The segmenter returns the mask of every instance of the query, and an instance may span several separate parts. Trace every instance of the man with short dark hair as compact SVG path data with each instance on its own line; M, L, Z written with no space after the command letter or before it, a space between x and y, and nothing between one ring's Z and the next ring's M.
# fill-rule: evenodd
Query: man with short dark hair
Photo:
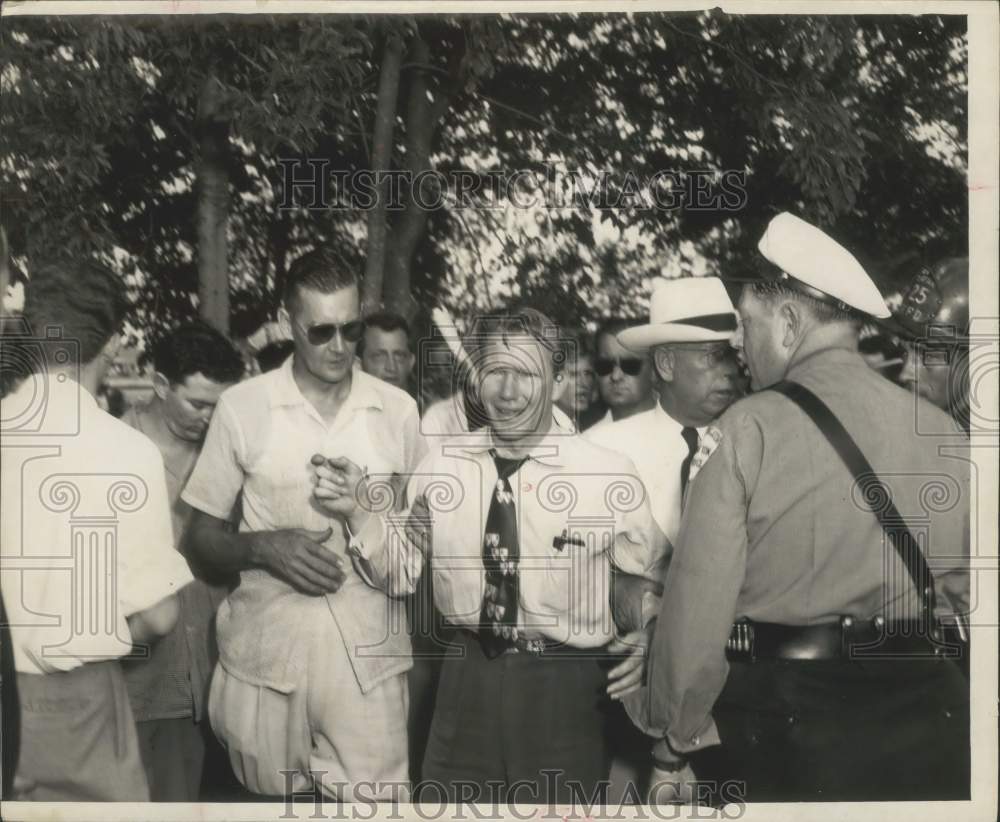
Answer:
M481 437L432 451L408 485L409 513L396 519L370 513L357 501L366 499L363 473L354 465L317 469L316 504L350 511L356 556L370 581L394 597L411 593L432 555L435 603L449 625L448 642L457 649L445 657L422 776L452 801L515 801L545 804L606 791L608 771L606 714L599 693L618 699L640 685L643 670L645 633L641 624L619 638L610 608L612 568L656 580L664 552L630 460L597 447L556 424L551 408L563 387L556 379L562 355L558 328L540 312L527 308L485 318L470 336L479 397L488 423Z
M655 406L655 396L653 390L653 371L648 357L640 356L624 347L618 340L618 335L627 329L640 325L642 321L618 318L605 321L595 334L596 352L594 363L600 395L608 410L604 418L593 425L594 429L648 410Z
M196 510L190 530L192 551L203 563L222 572L240 572L240 584L220 607L217 622L220 659L212 680L208 709L213 728L227 749L236 775L251 792L273 795L317 788L337 799L350 800L358 783L368 783L367 797L399 800L407 782L406 673L412 663L402 604L366 584L345 551L357 530L346 514L322 509L312 500L313 456L322 451L335 466L351 460L380 482L391 483L411 472L423 454L416 404L406 393L353 367L355 348L363 333L358 284L355 272L331 251L322 248L297 259L289 269L280 319L291 328L295 353L277 369L235 385L220 397L200 457L181 498ZM225 521L239 495L243 495L239 533L229 533Z
M127 663L125 673L152 801L197 802L206 750L208 685L217 654L210 629L218 607L228 591L220 579L207 577L202 569L194 568L196 579L179 591L180 618L175 628L154 647L148 659ZM167 473L167 489L177 549L183 552L183 540L192 510L179 497L198 457L207 427L221 393L240 380L245 370L241 356L228 339L204 322L191 322L166 333L152 349L154 395L146 405L130 407L122 420L151 439L162 454Z
M969 798L969 692L961 671L948 656L968 649L942 641L942 625L969 612L969 486L967 445L945 413L927 407L920 433L912 429L913 397L869 368L857 350L861 319L889 317L883 297L854 256L828 235L787 212L773 219L759 242L763 279L744 284L738 307L742 323L734 342L749 367L754 394L732 405L703 437L690 469L688 494L650 651L647 731L659 738L653 752L658 801L691 790L694 775L715 785L717 801L874 801Z
M404 318L390 312L383 311L374 313L366 317L364 334L359 344L359 355L364 371L401 389L409 391L409 380L415 361L415 357L410 347L410 327Z
M2 457L0 469L2 571L0 579L11 632L21 712L20 755L11 800L64 801L148 801L149 794L119 658L148 649L147 643L170 632L178 618L177 591L192 579L185 561L174 549L163 460L150 440L98 408L95 395L121 344L120 328L127 305L122 281L101 267L77 261L63 261L34 268L27 288L24 333L3 340L18 353L3 363L16 365L18 382L2 400Z

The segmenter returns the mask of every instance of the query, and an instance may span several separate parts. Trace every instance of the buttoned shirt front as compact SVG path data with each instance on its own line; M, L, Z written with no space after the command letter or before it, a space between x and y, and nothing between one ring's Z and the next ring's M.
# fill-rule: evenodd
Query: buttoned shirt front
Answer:
M582 648L602 647L616 635L609 605L611 567L658 581L666 547L651 517L645 494L630 460L553 426L549 434L531 450L530 457L510 479L516 512L520 547L518 631L527 639L543 639ZM431 569L436 606L450 624L476 631L485 588L482 548L486 518L498 476L488 442L447 446L421 463L408 488L408 500L425 499L432 515ZM363 529L356 548L372 581L396 596L413 591L424 564L420 548L406 535L407 512L388 521L376 517Z
M346 581L336 593L317 598L301 594L263 568L242 571L239 585L218 610L217 627L220 658L229 671L249 682L288 691L300 676L304 663L304 631L322 631L327 623L317 611L321 604L332 616L351 657L362 691L411 665L406 630L394 631L393 626L406 625L397 612L402 606L367 585L346 556L347 530L343 522L326 514L313 501L313 454L348 458L367 471L374 482L410 473L426 450L419 433L416 403L407 393L359 370L352 371L350 392L334 420L329 424L302 394L293 377L294 356L277 369L242 382L223 393L213 415L197 465L181 497L194 508L225 520L242 490L241 531L269 531L298 528L334 531L324 546L345 558Z
M125 618L152 607L192 580L185 560L175 551L162 458L151 440L100 409L89 391L63 374L32 374L2 400L2 561L2 592L11 623L16 669L26 674L71 670L86 663L118 658L131 652L131 635Z
M654 408L619 421L591 428L584 436L596 444L627 456L634 464L649 496L653 518L671 545L676 540L681 517L682 497L680 469L690 452L682 434L683 426L673 418L658 403ZM705 427L697 428L699 436L704 433Z
M734 404L707 433L696 461L650 653L646 732L666 737L673 750L688 751L719 742L710 713L728 675L725 647L734 620L742 618L793 626L835 622L842 614L861 619L917 617L919 599L904 566L848 470L817 426L789 399L774 391L761 391ZM936 582L938 614L967 612L969 598L969 475L967 442L956 435L949 417L872 371L855 350L827 349L808 356L792 366L787 377L819 395L849 432L887 487L908 527L925 538L924 549ZM917 412L925 430L914 431Z

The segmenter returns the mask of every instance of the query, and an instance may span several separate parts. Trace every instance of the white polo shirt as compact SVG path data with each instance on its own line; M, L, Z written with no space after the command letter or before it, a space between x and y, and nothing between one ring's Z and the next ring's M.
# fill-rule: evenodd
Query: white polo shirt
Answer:
M15 663L19 672L36 674L71 670L84 664L122 657L132 649L126 617L154 606L193 579L185 559L175 550L163 460L158 449L147 437L100 409L89 391L63 375L36 375L26 378L2 402L2 467L0 471L0 552L3 556L0 583L11 626Z

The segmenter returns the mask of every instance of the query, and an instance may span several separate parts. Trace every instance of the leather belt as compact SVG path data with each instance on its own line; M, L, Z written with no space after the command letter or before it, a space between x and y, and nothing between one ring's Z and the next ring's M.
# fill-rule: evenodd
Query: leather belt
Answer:
M932 636L927 636L918 620L887 622L880 617L869 620L861 620L845 615L840 621L806 626L791 626L743 619L734 624L725 650L729 661L744 662L772 659L799 660L849 660L924 659L938 657L957 659L964 657L968 638L967 630L960 620L937 623Z

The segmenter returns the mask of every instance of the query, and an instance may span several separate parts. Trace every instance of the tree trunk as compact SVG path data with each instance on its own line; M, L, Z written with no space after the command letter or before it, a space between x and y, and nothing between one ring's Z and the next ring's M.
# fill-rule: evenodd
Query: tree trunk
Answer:
M199 158L197 175L197 246L199 314L208 323L227 335L229 330L229 290L227 233L229 202L229 183L227 166L229 135L229 118L221 85L215 77L210 75L203 84L198 107L198 142Z
M414 253L427 227L429 212L417 204L411 195L393 227L393 242L391 252L387 255L384 288L384 301L387 308L408 318L415 314L416 306L411 294L411 266ZM421 171L431 170L430 156L434 137L440 121L450 104L450 96L443 85L436 88L433 102L429 97L429 87L426 71L416 67L410 84L407 102L405 167L412 181ZM428 44L418 33L414 39L409 59L418 66L430 63L431 59Z
M393 135L396 116L400 69L402 58L402 41L398 33L390 30L387 34L380 75L370 168L376 173L390 170L393 144ZM367 223L368 230L366 263L362 294L362 310L366 314L376 309L382 303L387 245L387 199L389 191L389 180L385 179L377 188L377 204L369 211Z

